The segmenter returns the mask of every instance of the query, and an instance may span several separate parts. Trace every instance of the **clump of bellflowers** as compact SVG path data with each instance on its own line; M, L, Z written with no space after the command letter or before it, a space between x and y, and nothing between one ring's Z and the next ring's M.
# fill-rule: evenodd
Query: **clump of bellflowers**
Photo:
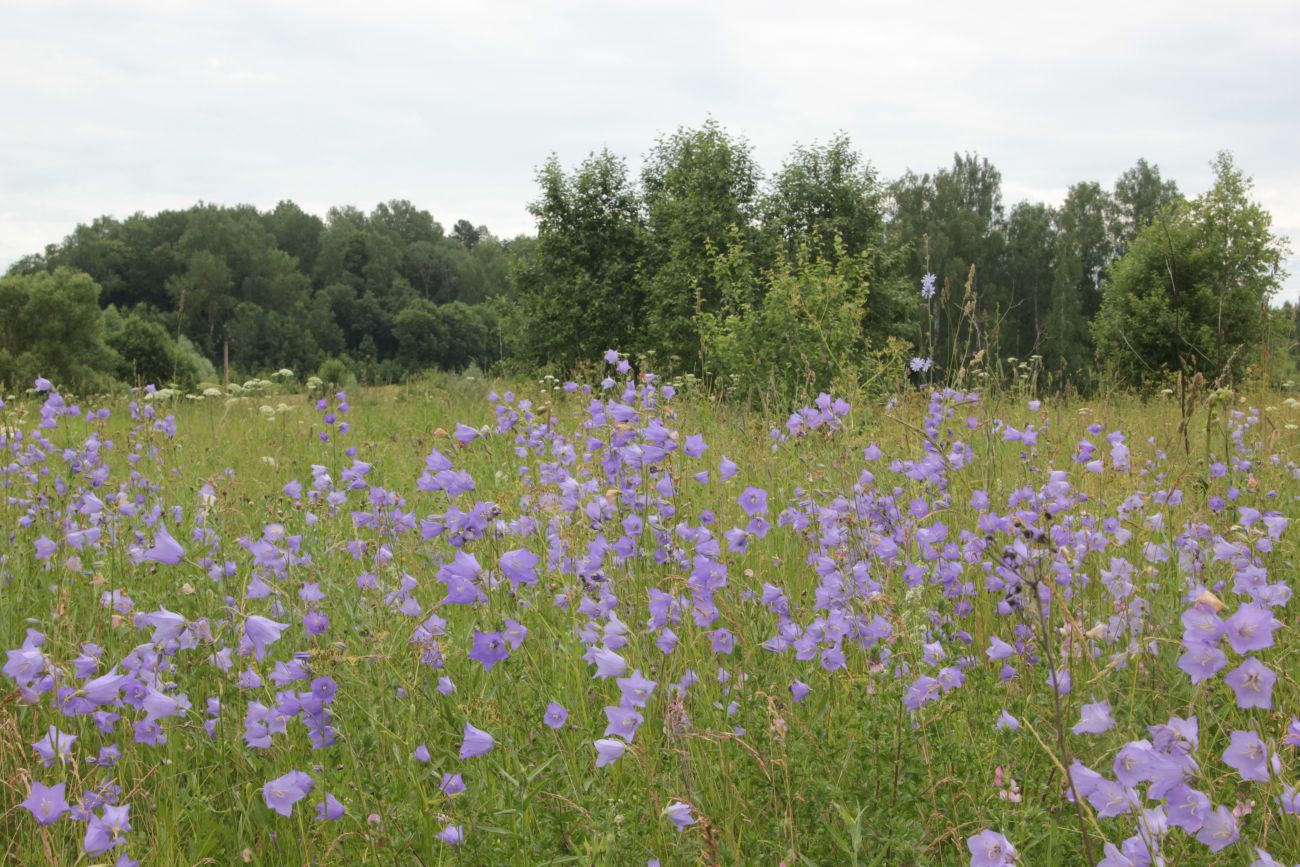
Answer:
M0 408L0 475L11 543L0 556L0 728L15 720L9 816L20 858L126 864L176 831L156 824L180 815L200 857L351 863L369 859L539 860L577 845L616 863L793 860L840 863L854 811L878 833L881 857L982 865L1037 864L1057 858L1118 867L1167 863L1289 863L1297 764L1289 522L1300 469L1272 411L1226 407L1205 454L1186 458L1136 413L938 386L892 401L822 395L766 424L722 413L655 374L653 358L609 351L590 375L496 388L478 405L328 395L286 442L260 443L218 417L194 415L157 388L132 393L120 412L83 404L50 383ZM540 803L564 818L566 841L536 815ZM212 428L230 441L197 443Z

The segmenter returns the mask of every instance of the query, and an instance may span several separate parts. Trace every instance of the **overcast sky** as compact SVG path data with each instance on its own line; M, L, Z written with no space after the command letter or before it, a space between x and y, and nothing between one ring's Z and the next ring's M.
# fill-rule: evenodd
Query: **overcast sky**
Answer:
M775 169L794 143L826 139L843 129L885 177L947 165L956 150L976 151L1001 169L1007 205L1024 198L1059 203L1075 181L1096 180L1108 186L1141 156L1156 163L1190 195L1206 189L1215 152L1227 148L1256 183L1255 196L1274 214L1276 230L1300 241L1300 2L1061 2L734 2L497 0L326 2L123 0L71 3L54 0L0 0L0 266L63 238L78 222L206 202L270 205L288 198L321 215L328 206L407 198L448 226L462 216L505 236L534 229L524 205L535 194L534 170L553 151L568 165L605 145L635 164L658 135L712 117L749 139L763 168ZM1289 279L1282 297L1300 297L1300 274Z

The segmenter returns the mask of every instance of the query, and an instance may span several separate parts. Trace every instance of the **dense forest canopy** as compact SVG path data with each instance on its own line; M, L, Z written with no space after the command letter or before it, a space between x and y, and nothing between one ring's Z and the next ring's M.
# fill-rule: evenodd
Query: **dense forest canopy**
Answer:
M1281 280L1285 241L1272 235L1270 215L1250 199L1250 182L1225 153L1214 162L1215 187L1191 201L1152 164L1140 159L1108 189L1093 180L1075 183L1060 204L1003 201L1001 174L986 157L958 153L947 168L885 180L846 136L794 148L780 167L765 175L746 140L712 121L661 137L634 173L622 156L604 150L567 169L553 156L537 172L536 235L504 239L463 218L447 228L405 199L381 203L368 213L348 205L316 217L288 200L269 210L201 203L185 210L94 219L61 241L15 263L0 282L0 376L10 387L43 372L76 387L173 382L183 387L282 370L387 382L426 369L569 368L613 346L652 358L657 370L710 377L722 388L751 399L788 398L844 380L896 384L903 378L942 380L973 361L986 376L1031 369L1042 385L1090 388L1108 382L1154 388L1179 371L1235 380L1253 370L1276 379L1291 376L1300 357L1295 308L1267 306Z
M286 201L263 213L250 206L225 207L201 203L187 210L134 215L123 220L104 217L77 228L65 241L11 267L9 280L47 273L58 282L80 273L98 286L97 303L104 311L103 338L116 353L114 375L127 382L213 379L226 361L240 373L253 374L282 369L313 373L326 359L339 359L380 379L395 379L404 371L435 367L462 369L474 362L486 367L500 358L500 340L492 300L510 293L509 267L513 246L529 242L497 239L485 228L461 219L448 233L430 214L406 201L390 201L366 213L351 207L333 208L321 219ZM51 362L29 345L10 341L0 359L6 379Z

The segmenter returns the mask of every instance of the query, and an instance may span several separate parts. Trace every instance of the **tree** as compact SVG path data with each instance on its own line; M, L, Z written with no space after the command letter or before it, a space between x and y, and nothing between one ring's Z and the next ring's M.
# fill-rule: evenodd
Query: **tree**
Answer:
M1048 340L1042 348L1046 369L1060 372L1067 378L1078 382L1089 366L1094 351L1087 326L1096 316L1101 304L1102 288L1114 256L1114 248L1107 227L1107 215L1113 204L1107 193L1095 181L1072 185L1062 206L1056 213L1057 231L1054 273L1050 273L1051 287L1047 330Z
M108 337L107 343L118 355L120 359L116 369L117 378L131 384L152 384L161 386L174 382L184 385L194 385L197 372L189 360L179 351L173 338L161 324L133 313L123 318L120 329Z
M98 218L88 225L80 225L58 246L47 250L46 271L63 266L83 271L101 286L101 304L118 304L126 309L142 302L160 307L167 304L166 282L184 265L185 256L178 246L190 220L188 212L164 211L152 216L137 213L121 221L108 217Z
M861 260L848 256L841 243L831 256L823 256L821 239L814 236L792 257L782 252L775 267L762 278L764 291L758 295L729 283L730 276L746 272L747 266L734 260L745 255L743 248L734 244L714 262L723 276L724 300L719 312L706 311L699 315L707 368L726 391L751 402L762 403L775 396L782 410L829 388L836 377L850 379L866 356L867 342L863 329L869 290L858 268Z
M509 293L511 287L509 278L510 260L506 246L493 237L485 237L460 259L452 278L454 299L472 305L480 304L493 297Z
M1102 286L1109 266L1113 258L1113 248L1107 232L1106 216L1112 205L1111 199L1098 183L1090 182L1073 184L1056 216L1061 240L1057 260L1063 267L1063 285L1060 291L1073 293L1077 301L1077 308L1086 320L1094 318L1100 306Z
M1209 379L1237 379L1258 353L1266 318L1266 306L1286 275L1281 265L1287 251L1286 240L1272 234L1270 214L1248 197L1253 183L1240 172L1225 151L1213 163L1215 182L1211 189L1185 206L1168 208L1137 235L1131 247L1115 265L1104 291L1100 312L1092 327L1099 363L1110 364L1125 384L1150 387L1166 380L1172 373L1202 373Z
M695 368L699 354L699 336L694 322L697 311L716 311L722 294L713 272L712 259L717 252L736 242L749 246L756 241L760 174L747 140L733 136L711 118L699 130L682 129L659 140L647 156L642 183L648 231L646 301L646 331L649 345L661 354L657 362L661 370L676 356L687 370Z
M321 236L321 246L313 271L313 283L318 286L327 286L337 283L346 283L356 289L360 281L359 275L365 263L365 235L369 222L363 211L351 206L329 208L325 220L325 228Z
M282 312L265 309L251 302L242 302L233 311L228 327L230 338L232 366L243 371L272 371L283 367L298 371L315 369L325 357L311 330L303 325L308 313L306 305L301 303L290 311Z
M273 248L265 250L254 271L244 279L239 295L242 301L249 302L268 311L287 313L310 297L311 287L309 277L298 269L292 256L282 250Z
M230 269L223 258L212 252L201 250L192 254L184 272L168 281L168 290L182 319L197 323L210 352L217 336L224 338L224 324L237 303Z
M1182 199L1175 181L1162 179L1158 166L1150 164L1144 159L1139 159L1136 165L1128 170L1117 179L1111 203L1110 230L1117 254L1122 254L1135 239L1138 233L1149 224L1161 213Z
M453 234L457 241L467 250L472 250L481 240L486 231L475 227L469 220L461 219L456 222L453 229Z
M404 252L403 273L424 299L436 298L442 295L456 268L444 245L433 241L419 240L408 245Z
M343 355L348 347L345 333L336 320L334 303L328 288L315 294L308 303L304 305L303 322L319 349L328 357ZM345 300L354 297L351 288L344 286L339 286L340 293Z
M245 204L231 207L200 203L186 210L133 215L121 221L107 216L77 227L63 242L20 260L9 270L12 275L36 275L69 266L86 272L101 287L99 302L112 310L113 338L132 341L131 361L138 362L157 335L135 326L125 334L123 317L137 314L164 329L193 368L200 371L230 355L236 365L251 372L284 367L311 369L323 355L353 354L370 357L365 373L385 375L397 344L392 332L393 318L421 295L437 302L460 300L474 303L511 293L508 250L484 228L466 222L477 239L468 250L462 238L448 238L431 214L402 199L381 203L368 214L352 207L332 209L327 223L285 200L265 213ZM118 371L132 379L138 374L134 366ZM189 358L196 343L202 355Z
M437 366L443 353L448 337L447 323L435 304L420 298L410 305L395 317L393 327L394 334L398 342L397 361L405 370L414 372Z
M264 221L274 237L276 246L295 260L298 268L305 274L311 273L321 246L321 236L324 230L324 222L314 215L308 214L292 201L280 201L275 208L264 215Z
M1261 360L1262 371L1270 386L1294 389L1296 381L1300 379L1300 305L1287 301L1278 307L1271 307L1268 312L1267 332L1264 343L1266 354Z
M1055 322L1051 283L1057 255L1056 211L1045 204L1021 202L1012 208L1006 224L1007 245L1005 258L1007 314L999 333L999 347L1005 355L1024 358L1036 353L1048 354Z
M515 260L514 277L517 295L510 328L510 340L519 356L533 364L552 362L562 365L593 359L610 347L628 349L646 345L640 327L645 306L642 279L647 239L638 196L624 160L605 150L590 156L569 175L553 155L538 172L539 196L528 207L537 221L537 236L526 257Z
M420 241L438 242L445 238L444 228L434 219L430 212L418 208L406 200L392 200L376 206L369 217L369 227L376 232L390 237L401 247Z
M885 226L884 211L885 192L873 167L854 149L847 135L840 133L825 145L797 146L774 177L761 205L764 231L774 237L790 256L815 237L820 246L809 253L822 258L832 258L841 250L852 257L880 246Z
M485 319L477 315L474 308L461 302L454 302L441 306L439 311L446 326L447 338L438 360L441 367L449 370L462 371L471 365L484 362L493 342L487 330Z
M0 377L12 387L26 386L38 374L75 389L98 388L107 385L117 364L117 357L105 344L103 319L98 302L101 289L87 274L60 266L53 271L0 278Z
M892 212L891 229L906 252L908 268L916 281L927 272L937 275L938 295L931 304L935 332L936 363L952 367L974 343L987 344L990 334L1004 325L1003 317L1026 315L1025 305L1011 296L1003 273L1006 238L1000 172L986 159L970 154L955 154L952 168L920 176L908 171L891 186ZM971 291L968 297L965 288L969 280Z

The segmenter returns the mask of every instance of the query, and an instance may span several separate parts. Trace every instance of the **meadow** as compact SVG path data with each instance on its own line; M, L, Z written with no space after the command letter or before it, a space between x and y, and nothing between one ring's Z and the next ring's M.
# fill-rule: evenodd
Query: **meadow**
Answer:
M1269 865L1299 862L1300 647L1290 586L1298 564L1292 517L1300 513L1300 407L1284 393L1218 393L1184 421L1174 398L1110 396L1087 402L925 387L885 400L825 395L787 418L714 401L691 382L665 383L612 355L579 381L492 382L448 375L384 389L327 390L252 384L248 393L78 399L45 382L4 400L0 515L10 538L0 562L0 864L385 864L1150 865Z

